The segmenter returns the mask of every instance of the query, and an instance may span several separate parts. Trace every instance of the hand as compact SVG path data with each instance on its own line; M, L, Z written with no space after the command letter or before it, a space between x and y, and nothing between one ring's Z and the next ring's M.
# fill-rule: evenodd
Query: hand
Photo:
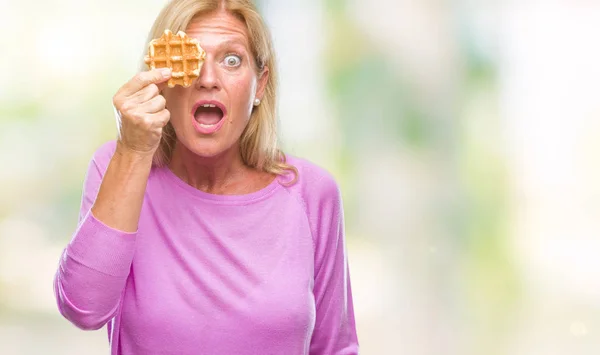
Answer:
M163 128L170 119L170 113L166 108L166 100L160 93L165 87L168 80L171 76L171 70L167 68L161 68L139 73L121 87L113 97L113 105L117 111L118 129L118 144L125 148L136 153L153 155L160 143Z

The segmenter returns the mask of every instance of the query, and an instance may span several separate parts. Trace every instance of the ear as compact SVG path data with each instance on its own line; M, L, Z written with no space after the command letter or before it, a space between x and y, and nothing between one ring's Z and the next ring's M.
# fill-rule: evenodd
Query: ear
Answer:
M267 85L269 76L269 70L268 66L264 66L262 73L259 76L257 85L257 89L255 97L261 100L263 99L265 89Z

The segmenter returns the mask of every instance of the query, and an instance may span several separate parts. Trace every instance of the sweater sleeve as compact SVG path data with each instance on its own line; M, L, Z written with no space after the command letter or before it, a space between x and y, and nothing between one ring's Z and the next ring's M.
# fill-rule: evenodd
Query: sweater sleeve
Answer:
M310 355L358 355L359 347L356 330L344 230L344 220L342 202L338 186L331 176L326 176L320 180L317 185L318 189L310 189L315 192L320 190L319 196L313 196L309 212L315 240L315 276L314 291L316 306L316 323L310 346Z
M89 330L99 329L113 318L119 305L122 291L128 276L135 248L136 233L127 233L111 228L95 218L90 210L95 200L103 175L114 152L114 144L106 144L96 151L89 165L83 187L83 191L78 225L70 241L62 253L54 279L54 292L60 313L78 328Z

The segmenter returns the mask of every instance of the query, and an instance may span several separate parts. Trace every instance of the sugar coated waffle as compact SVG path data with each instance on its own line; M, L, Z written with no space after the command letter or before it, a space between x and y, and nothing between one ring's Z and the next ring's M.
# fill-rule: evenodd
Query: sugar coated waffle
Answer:
M148 52L144 59L150 69L161 68L170 68L172 71L172 75L168 82L168 86L171 88L178 85L185 87L191 86L193 80L199 76L201 67L206 55L205 51L201 48L197 40L189 37L183 31L179 31L176 35L167 29L160 38L154 39L149 43Z

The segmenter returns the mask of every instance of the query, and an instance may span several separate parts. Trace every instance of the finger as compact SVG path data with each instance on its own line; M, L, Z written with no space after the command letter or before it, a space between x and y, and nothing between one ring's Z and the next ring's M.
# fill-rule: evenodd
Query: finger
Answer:
M158 88L160 93L162 93L164 89L168 88L168 78L167 80L156 84Z
M157 113L165 109L166 102L165 98L161 95L158 95L147 101L143 103L139 106L139 111L147 113Z
M160 111L151 115L152 118L155 123L161 127L163 127L169 122L170 118L170 112L166 109L164 109Z
M143 103L149 101L160 94L160 90L157 84L151 84L138 91L133 97L129 98L136 101L136 102Z
M140 72L124 85L122 89L122 93L127 96L131 96L135 94L142 89L151 84L156 84L164 82L168 80L171 76L171 68L161 68L159 69L154 69L147 71Z

